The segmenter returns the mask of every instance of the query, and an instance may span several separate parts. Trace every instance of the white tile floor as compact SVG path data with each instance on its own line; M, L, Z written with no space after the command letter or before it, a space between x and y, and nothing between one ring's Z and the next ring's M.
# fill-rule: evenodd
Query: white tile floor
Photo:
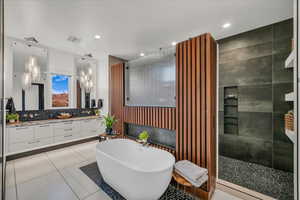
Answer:
M78 168L96 161L95 156L95 146L98 142L96 141L86 143L61 149L28 157L23 158L8 162L7 167L7 200L109 200L110 198L92 181ZM214 200L237 200L239 199L221 191L217 190L214 196Z

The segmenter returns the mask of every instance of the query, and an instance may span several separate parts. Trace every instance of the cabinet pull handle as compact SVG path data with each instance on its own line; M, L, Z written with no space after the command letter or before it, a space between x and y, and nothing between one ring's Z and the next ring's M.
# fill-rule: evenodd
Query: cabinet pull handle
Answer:
M69 137L74 136L72 134L70 135L66 135L63 137Z
M64 131L72 131L72 128L68 128L70 129L64 129Z
M23 127L19 128L16 128L16 130L21 130L28 129L28 127Z
M69 125L67 124L72 124L74 122L65 122L64 124Z
M38 127L49 127L51 125L41 125Z
M34 141L32 142L28 142L28 144L33 144L37 142Z

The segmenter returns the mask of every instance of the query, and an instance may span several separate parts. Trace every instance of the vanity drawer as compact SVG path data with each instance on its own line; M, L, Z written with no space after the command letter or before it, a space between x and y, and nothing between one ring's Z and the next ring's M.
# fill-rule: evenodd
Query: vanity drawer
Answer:
M68 134L61 136L55 136L54 139L54 143L57 143L69 141L77 139L81 138L80 137L80 135L78 134L73 133L73 134L71 133L69 134Z
M70 127L58 128L54 129L54 136L62 136L66 135L71 134L73 133L74 129L72 126L68 126Z
M23 152L23 151L31 149L35 147L35 142L36 142L35 140L31 140L31 141L24 142L20 142L11 144L9 144L9 153L19 152Z
M53 124L54 129L63 129L67 128L72 127L73 123L73 121L68 121L70 122L62 122Z
M51 125L47 124L43 125L40 125L35 127L35 138L48 138L53 137L53 127Z
M9 142L10 144L15 143L22 142L26 142L30 141L34 139L34 134L35 132L34 127L30 126L25 126L27 127L23 127L9 128Z
M37 139L36 140L34 144L35 147L40 147L48 145L53 144L53 137L49 138L45 138Z

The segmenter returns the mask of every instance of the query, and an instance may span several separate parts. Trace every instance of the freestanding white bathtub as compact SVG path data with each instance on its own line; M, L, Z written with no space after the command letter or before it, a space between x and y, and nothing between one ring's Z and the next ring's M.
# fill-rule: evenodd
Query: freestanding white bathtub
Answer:
M140 144L131 140L125 139L114 139L101 142L96 146L96 156L98 167L102 175L105 182L118 192L125 198L129 200L157 200L165 192L171 180L173 167L175 160L174 156L170 153L166 151L150 147L144 147Z

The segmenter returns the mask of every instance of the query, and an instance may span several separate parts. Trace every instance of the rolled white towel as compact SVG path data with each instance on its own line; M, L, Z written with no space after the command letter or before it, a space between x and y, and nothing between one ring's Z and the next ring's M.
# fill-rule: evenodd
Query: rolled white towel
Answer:
M174 168L175 166L176 171L181 172L179 173L185 176L183 177L186 177L190 179L191 180L196 181L208 173L207 169L200 167L193 163L187 160L183 160L176 162Z
M183 174L175 169L176 173L177 173L183 177L193 185L193 186L198 187L199 187L203 184L208 180L208 176L209 175L205 174L201 177L196 180L191 180L191 179L187 177Z

